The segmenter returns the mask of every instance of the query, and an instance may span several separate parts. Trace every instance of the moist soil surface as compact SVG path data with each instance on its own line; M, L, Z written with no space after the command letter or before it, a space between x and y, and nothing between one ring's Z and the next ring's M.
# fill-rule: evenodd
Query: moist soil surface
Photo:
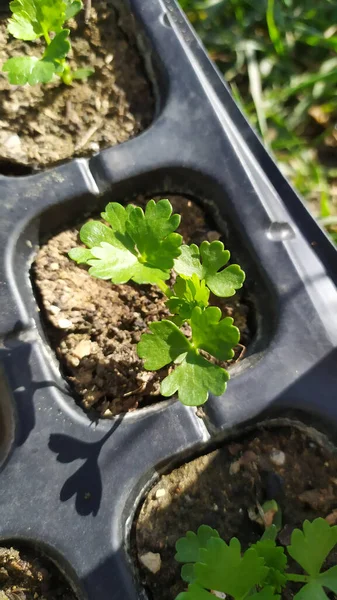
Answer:
M43 558L31 550L27 549L18 550L11 547L6 547L0 546L0 600L76 600L76 596L72 591L68 583L53 563L44 557Z
M168 314L163 295L157 287L127 284L115 286L109 282L92 278L85 267L80 267L68 258L67 254L71 248L79 244L78 234L81 224L55 235L39 251L33 267L33 278L38 291L46 332L60 362L62 371L80 399L81 405L86 409L92 409L101 416L108 417L134 410L160 400L160 382L167 374L167 368L153 372L145 371L135 349L141 335L152 321L166 318ZM174 210L182 216L179 232L183 235L185 243L200 243L204 240L220 239L220 235L207 221L203 210L186 198L179 196L169 196ZM247 346L251 338L251 332L248 326L249 307L244 300L242 289L232 298L226 299L212 298L212 304L217 304L222 310L224 316L232 316L241 333L241 344ZM133 202L145 207L146 201L141 197ZM242 352L242 346L237 346L235 360Z
M217 529L221 537L228 543L233 536L239 538L244 550L261 536L264 528L250 518L266 500L276 499L282 511L282 529L278 536L279 544L288 545L294 527L300 527L305 519L311 520L317 517L329 518L331 525L337 522L337 487L337 456L297 429L286 427L279 429L261 430L183 465L167 475L163 475L147 495L134 522L132 540L132 553L138 569L140 579L152 600L174 600L177 594L187 588L180 578L180 566L174 559L176 541L189 530L196 531L200 525L205 524ZM149 552L160 555L161 566L157 573L152 572L142 564L141 558ZM299 589L298 584L291 584L292 588L283 592L282 599L291 600ZM326 568L337 564L337 553L329 557ZM290 562L291 572L300 572L294 569Z
M68 87L58 79L48 84L32 86L10 86L6 74L0 72L0 164L8 171L8 161L30 166L36 169L51 166L75 156L88 156L102 149L125 141L138 134L151 123L154 107L151 87L145 73L143 62L136 45L136 34L134 19L122 9L117 10L109 0L93 0L89 21L85 24L85 10L81 11L69 24L72 49L70 56L70 65L73 69L93 67L96 72L85 81L75 81ZM21 55L42 56L43 45L40 41L27 43L15 39L7 33L7 21L3 19L0 23L0 67L10 57Z

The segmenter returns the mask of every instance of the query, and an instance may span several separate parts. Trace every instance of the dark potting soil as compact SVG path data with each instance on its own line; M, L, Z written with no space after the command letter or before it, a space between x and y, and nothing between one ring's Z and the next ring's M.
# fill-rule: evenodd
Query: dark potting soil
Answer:
M76 597L64 577L52 562L29 549L18 550L11 547L6 547L0 546L0 600L76 600Z
M94 409L100 416L109 417L137 409L160 400L160 383L167 373L167 368L154 372L145 371L136 351L136 347L141 335L152 321L165 318L168 314L163 294L155 287L129 284L114 286L110 282L92 278L85 267L80 267L68 258L68 251L79 243L78 232L82 223L50 238L38 253L33 268L33 277L39 292L46 331L52 346L60 362L61 368L74 390L78 394L85 409ZM174 211L182 215L180 230L186 243L217 239L221 236L207 221L203 210L186 198L174 195L170 198ZM240 291L232 298L226 299L212 298L212 303L219 306L225 316L232 316L241 333L241 343L247 347L252 335L248 325L249 308L243 299L244 291ZM147 202L141 196L134 202L144 206ZM242 351L242 346L237 346L236 359Z
M134 521L132 540L132 554L138 569L140 579L147 590L151 600L174 600L177 594L187 588L180 576L180 566L174 559L176 541L189 530L196 531L200 525L206 524L218 530L222 538L227 542L234 536L240 539L244 550L261 536L263 528L249 517L268 499L276 499L282 510L283 528L279 534L280 544L289 545L292 531L295 527L300 527L305 519L311 520L317 517L329 518L331 525L337 522L337 484L337 456L297 429L286 427L278 429L261 430L183 465L167 475L163 475L147 495ZM290 600L299 589L298 584L292 584L292 588L283 593L282 600ZM149 561L148 553L154 553L150 557L154 566L152 570L160 569L155 573L144 566L141 560ZM337 553L328 560L327 568L337 564Z
M89 22L85 24L85 13L83 9L69 24L72 47L70 64L73 69L91 66L96 72L85 81L75 81L69 87L58 80L42 86L10 86L6 74L0 72L0 165L5 165L7 175L9 160L38 169L56 164L75 156L89 156L104 148L123 142L143 131L151 123L154 107L151 87L145 73L143 62L136 45L136 26L131 15L126 14L126 9L117 9L112 0L93 0ZM0 67L10 57L20 55L41 56L44 46L38 41L29 43L17 40L7 33L7 21L0 21Z

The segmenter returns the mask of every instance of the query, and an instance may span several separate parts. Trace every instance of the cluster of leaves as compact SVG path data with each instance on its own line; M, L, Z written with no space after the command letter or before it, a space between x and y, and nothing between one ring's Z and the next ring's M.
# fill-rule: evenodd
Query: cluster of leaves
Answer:
M294 600L329 600L324 589L337 593L337 565L321 572L324 562L337 543L337 526L330 526L322 517L311 522L305 520L302 530L296 528L291 535L291 543L287 548L288 555L303 569L305 574L289 573L287 569L288 557L283 546L278 546L276 542L277 530L275 525L267 528L261 539L242 554L240 542L237 538L231 538L229 545L221 539L217 531L205 525L201 526L196 533L189 531L184 538L179 539L176 545L177 553L175 557L178 562L184 563L181 572L182 579L189 584L188 591L178 595L177 600L214 600L213 592L221 592L235 600L279 600L282 592L290 581L302 584L301 590L294 595Z
M336 215L337 201L336 187L337 171L335 167L337 139L335 127L337 112L336 84L337 80L337 4L332 0L322 0L318 3L308 0L212 0L180 0L181 5L230 85L234 96L252 122L259 130L265 143L274 154L282 169L298 190L309 202L309 206L317 217L326 219L321 223L337 235L337 222L327 217Z
M10 4L12 15L8 23L8 32L18 39L28 41L33 41L44 37L46 48L41 58L30 56L20 56L12 57L4 63L2 70L8 73L8 77L11 84L16 85L47 83L51 81L54 75L59 76L65 84L70 84L75 79L84 79L93 73L93 69L80 69L72 71L67 63L66 58L71 48L69 38L70 30L63 27L65 22L76 15L83 8L81 0L13 0Z
M222 318L221 309L209 305L210 292L221 297L233 296L243 284L245 275L238 265L225 266L229 260L230 254L220 241L202 242L200 248L193 244L189 246L182 244L182 236L176 232L180 222L180 216L172 213L172 205L164 199L157 202L151 200L147 203L145 211L138 207L129 204L126 208L117 203L109 203L101 216L106 223L99 221L89 221L81 228L80 238L85 246L72 249L68 255L78 263L90 265L89 273L94 277L111 280L115 284L122 284L131 280L139 284L153 284L158 286L168 298L167 305L172 314L171 319L150 323L150 333L143 334L137 348L146 370L157 370L174 362L175 368L161 383L161 393L165 396L170 396L177 392L179 398L184 404L194 406L203 404L208 398L209 392L220 396L225 390L229 375L225 369L207 360L199 351L204 351L219 361L226 361L234 356L233 349L239 341L239 331L233 324L233 318ZM180 328L186 324L190 326L191 336L187 337ZM166 283L175 271L175 283L171 289Z

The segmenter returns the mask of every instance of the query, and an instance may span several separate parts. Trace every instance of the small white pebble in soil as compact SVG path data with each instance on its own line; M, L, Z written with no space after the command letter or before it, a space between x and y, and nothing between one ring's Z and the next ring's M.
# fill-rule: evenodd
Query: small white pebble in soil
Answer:
M6 148L8 150L16 150L21 147L21 141L20 137L16 134L12 134L5 140L3 144Z
M285 453L282 451L275 449L273 449L270 454L269 456L272 463L276 466L282 466L285 464L286 458Z
M89 149L93 151L94 152L98 152L100 149L100 147L98 143L96 142L91 142L89 145Z
M59 264L56 262L54 262L50 264L50 269L54 271L57 271L59 268Z
M59 319L58 323L58 327L61 329L67 329L71 327L72 327L73 324L72 321L69 320L64 318L65 319L61 318L63 319Z
M106 64L110 64L111 63L113 59L113 55L111 54L107 54L107 56L105 58L105 62Z
M61 310L58 306L54 305L50 305L48 310L50 310L48 311L54 315L58 315Z
M84 340L80 341L72 352L77 358L81 359L91 354L91 341L89 340Z
M151 572L155 574L156 573L160 570L161 566L161 557L159 553L155 553L149 552L145 554L140 556L139 555L139 559L146 568Z
M241 461L240 460L234 461L236 462L231 463L229 470L230 475L234 475L238 473L240 470L241 465Z
M160 488L156 491L155 496L156 498L160 498L164 496L166 494L166 490L164 488Z

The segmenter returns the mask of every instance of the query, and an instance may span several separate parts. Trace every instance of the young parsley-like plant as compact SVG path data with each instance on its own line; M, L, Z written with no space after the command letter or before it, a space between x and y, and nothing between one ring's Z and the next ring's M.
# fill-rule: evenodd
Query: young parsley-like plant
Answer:
M8 73L9 82L14 85L23 85L28 84L33 85L50 82L55 74L59 76L64 83L70 85L74 79L85 79L95 71L90 68L72 71L66 59L71 47L69 39L70 30L64 27L65 22L76 15L83 7L81 0L14 0L9 4L12 15L8 22L8 32L18 39L26 41L33 41L43 37L46 45L45 51L40 59L34 56L17 56L9 58L3 65L2 70Z
M207 401L209 393L220 396L225 390L230 374L215 362L230 360L234 355L233 349L239 342L240 332L233 324L233 318L227 317L223 318L219 307L209 306L210 293L225 297L232 296L243 284L245 275L238 265L225 266L231 256L220 241L203 242L200 247L182 245L182 236L175 232L180 223L180 216L172 213L172 206L168 200L163 199L156 202L150 199L144 211L138 207L129 204L126 208L116 202L109 203L101 216L105 222L91 220L81 228L80 238L85 246L72 249L68 255L79 264L88 264L90 275L103 279L109 279L115 284L122 284L131 280L138 284L156 284L168 299L166 304L172 314L170 318L149 324L150 333L143 334L137 347L139 357L143 359L145 370L157 370L173 363L174 367L161 384L161 394L168 397L177 392L180 400L186 405L197 406ZM180 328L185 325L189 326L192 335L188 336ZM165 282L170 279L175 280L172 288Z
M303 569L304 573L289 573L287 569L288 557L284 548L276 544L277 528L273 525L267 529L260 540L242 554L239 539L233 537L228 544L220 538L217 531L202 524L196 534L190 531L176 543L176 560L182 564L181 577L188 585L188 590L178 595L177 600L214 600L213 591L225 593L229 600L280 600L282 591L292 581L303 585L294 596L294 600L329 600L325 590L337 593L337 565L322 572L322 567L326 559L337 543L337 526L330 526L323 518L317 518L313 522L305 521L302 530L296 528L291 535L291 543L287 548L288 555Z

